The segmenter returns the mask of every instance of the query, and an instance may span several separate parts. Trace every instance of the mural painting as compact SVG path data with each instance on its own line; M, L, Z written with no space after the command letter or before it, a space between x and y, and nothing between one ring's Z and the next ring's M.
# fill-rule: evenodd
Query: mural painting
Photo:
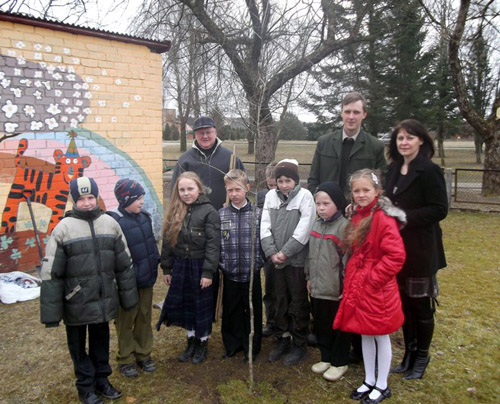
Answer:
M118 206L113 191L115 183L121 178L127 177L139 181L146 188L145 207L152 215L156 233L160 232L162 205L161 183L147 170L157 166L161 176L161 90L151 91L152 83L145 83L146 75L134 66L126 66L121 57L115 62L101 63L103 67L97 67L94 61L103 55L82 52L82 48L88 48L87 37L36 28L34 32L44 33L48 43L11 39L11 46L0 48L0 209L2 216L0 230L0 272L8 272L16 270L31 271L39 264L38 252L26 199L30 198L43 250L50 233L72 205L69 196L69 182L74 178L84 175L95 178L100 190L100 206L104 209L112 209ZM137 128L131 126L131 119L144 113L153 103L157 103L157 133L145 133L142 142L133 135ZM153 55L151 64L158 63L153 83L161 83L161 56ZM130 52L152 53L146 48L135 46ZM15 28L9 32L0 28L1 37L14 36ZM131 59L130 64L145 62L143 56ZM74 49L63 46L67 37L69 43L76 44ZM154 94L151 99L139 90ZM116 45L109 54L117 53ZM110 46L110 41L103 41L105 46ZM119 44L125 49L127 44Z

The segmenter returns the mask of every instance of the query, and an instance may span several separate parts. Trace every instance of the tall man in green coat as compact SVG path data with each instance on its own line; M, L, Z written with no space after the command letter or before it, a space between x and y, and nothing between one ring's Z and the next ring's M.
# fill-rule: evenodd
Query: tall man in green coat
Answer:
M314 155L308 180L308 189L314 194L316 187L326 181L333 181L338 183L345 195L349 197L349 176L357 170L365 168L378 169L384 172L387 166L384 154L384 145L381 141L365 132L361 129L362 121L367 116L366 101L361 94L354 92L346 95L342 101L341 115L343 120L343 129L320 137L318 141L316 150Z

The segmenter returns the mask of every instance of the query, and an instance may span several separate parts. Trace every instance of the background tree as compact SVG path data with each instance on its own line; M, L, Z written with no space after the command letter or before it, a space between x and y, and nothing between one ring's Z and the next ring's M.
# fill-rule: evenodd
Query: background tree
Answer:
M486 171L483 176L482 189L484 195L500 195L500 174L498 170L500 163L500 91L496 88L492 111L488 119L484 118L473 103L467 88L463 72L460 51L463 36L466 26L478 20L492 27L498 27L499 12L494 7L494 1L478 1L472 10L470 0L461 0L454 28L449 41L449 58L453 81L460 110L465 119L476 131L485 143L485 150L484 169L493 171Z
M284 140L305 140L307 137L307 130L297 116L293 113L287 112L282 118L282 132L280 138Z

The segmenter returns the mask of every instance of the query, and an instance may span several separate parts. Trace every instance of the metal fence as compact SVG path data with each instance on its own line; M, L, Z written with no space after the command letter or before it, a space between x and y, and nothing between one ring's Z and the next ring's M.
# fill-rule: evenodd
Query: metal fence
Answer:
M500 170L467 169L459 168L455 168L453 175L454 179L453 190L453 199L455 202L474 203L479 204L500 205L500 196L487 196L483 195L483 178L486 172L492 172L500 174Z

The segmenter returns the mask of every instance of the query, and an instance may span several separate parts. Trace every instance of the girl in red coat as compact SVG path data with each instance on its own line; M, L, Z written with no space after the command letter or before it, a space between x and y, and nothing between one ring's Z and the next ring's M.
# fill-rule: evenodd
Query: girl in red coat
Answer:
M362 335L362 346L365 374L365 380L361 386L351 392L351 398L367 404L379 403L392 395L387 383L392 353L389 335L400 328L404 319L396 277L396 273L400 271L405 260L405 251L398 227L406 221L404 211L394 207L388 199L382 196L382 188L379 174L372 170L364 169L356 172L349 178L354 202L350 210L350 221L344 233L344 245L352 254L346 266L344 292L340 306L332 328ZM378 368L377 378L375 371Z

